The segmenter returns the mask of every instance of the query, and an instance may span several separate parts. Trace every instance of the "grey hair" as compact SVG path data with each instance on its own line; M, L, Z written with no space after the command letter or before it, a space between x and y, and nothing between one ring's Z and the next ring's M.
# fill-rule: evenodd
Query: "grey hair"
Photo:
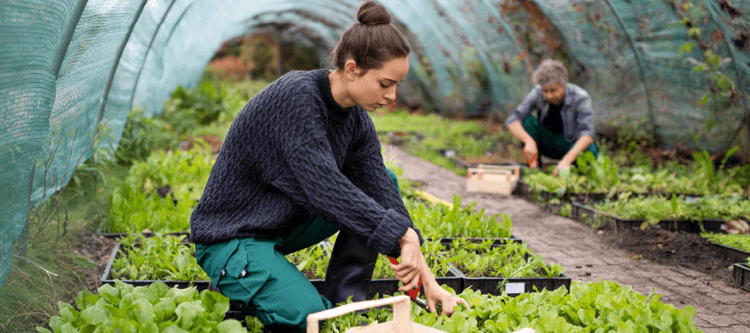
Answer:
M533 73L531 79L533 85L540 85L543 87L548 86L554 82L557 82L563 85L566 85L568 80L568 72L564 65L560 61L551 59L545 59Z

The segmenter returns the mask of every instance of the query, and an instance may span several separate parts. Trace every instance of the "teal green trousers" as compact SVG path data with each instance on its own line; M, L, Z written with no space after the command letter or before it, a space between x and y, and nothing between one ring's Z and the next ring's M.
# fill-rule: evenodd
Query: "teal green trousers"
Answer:
M306 331L306 315L332 308L331 302L324 297L320 296L315 288L307 279L284 255L312 246L335 234L339 229L333 225L316 217L313 221L300 225L287 236L274 239L247 238L237 239L211 245L196 244L196 256L199 264L222 293L233 301L239 301L254 307L256 315L263 324L270 328L282 328L282 331ZM397 178L393 171L387 168L393 182L400 195Z
M561 159L572 149L576 142L570 142L565 139L563 134L555 134L550 131L534 117L530 115L525 118L522 124L525 131L534 139L537 144L539 154L548 157L555 159ZM586 150L593 153L595 158L598 157L599 150L597 144L593 143Z

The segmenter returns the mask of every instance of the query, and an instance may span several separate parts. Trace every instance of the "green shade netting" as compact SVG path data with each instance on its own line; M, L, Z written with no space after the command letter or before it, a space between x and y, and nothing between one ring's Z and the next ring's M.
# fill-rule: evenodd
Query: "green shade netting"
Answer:
M97 132L108 133L101 145L118 144L129 109L141 106L149 116L160 113L167 97L178 85L193 86L223 41L273 26L284 39L298 39L315 48L321 67L329 67L326 57L343 31L352 24L361 1L145 0L0 0L0 139L0 196L0 286L11 268L14 241L22 234L28 212L68 182L76 167L92 155L92 138ZM572 82L580 85L591 93L597 125L626 123L629 118L642 118L657 127L663 143L670 145L690 139L704 127L709 116L715 118L714 130L697 141L697 147L715 150L731 144L745 123L749 71L746 17L750 10L750 1L694 1L701 39L723 60L720 71L735 81L737 99L714 108L698 102L707 90L709 73L691 71L695 61L706 60L699 46L680 56L680 49L688 40L686 27L679 22L688 14L681 9L682 1L620 0L563 1L434 0L380 1L394 15L394 23L405 33L413 49L409 73L399 93L399 101L447 114L507 116L531 88L529 75L543 57L560 57L570 66ZM554 49L538 45L539 31L560 36L562 47ZM535 30L532 22L540 17L550 26Z

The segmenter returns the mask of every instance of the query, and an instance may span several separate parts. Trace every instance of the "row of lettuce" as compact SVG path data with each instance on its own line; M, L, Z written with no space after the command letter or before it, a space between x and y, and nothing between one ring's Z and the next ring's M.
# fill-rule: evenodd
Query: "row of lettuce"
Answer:
M107 213L101 228L102 232L127 233L120 241L121 251L112 264L112 276L124 280L204 281L208 279L195 260L194 245L185 241L185 236L168 236L160 233L189 230L189 217L202 192L215 159L217 148L213 138L221 140L233 118L249 97L264 86L258 83L231 84L207 81L193 89L178 88L166 105L162 117L147 117L139 109L132 112L115 157L118 163L128 166L127 173L110 195ZM533 327L539 332L581 332L637 329L650 331L663 330L698 332L693 321L695 310L689 306L679 309L659 301L659 295L646 296L613 282L582 283L574 280L570 286L510 297L504 294L492 295L466 287L460 294L472 307L460 309L450 318L436 318L417 307L413 307L413 321L452 332L507 332L524 327ZM219 293L207 290L170 288L160 281L140 288L119 281L111 285L103 285L96 294L83 290L76 299L75 306L60 302L60 315L50 318L49 328L38 327L38 331L69 332L119 331L128 332L196 331L207 332L262 332L262 325L255 317L247 317L244 323L223 317L229 309L229 300ZM401 192L412 219L427 240L424 250L436 275L443 276L453 267L468 277L551 277L563 275L562 266L545 262L543 257L530 251L523 242L509 241L498 247L489 242L475 243L459 239L450 244L438 242L443 238L511 238L511 219L506 215L487 216L484 211L474 210L476 203L462 204L460 197L454 196L453 205L432 204L420 199L418 187L404 179L400 179ZM325 247L315 246L286 256L310 279L324 279L329 253ZM389 309L331 319L324 327L325 332L341 332L359 322L387 321L392 317ZM452 132L453 145L482 151L487 143L476 144L474 140L507 140L490 135L465 138L465 129ZM379 258L373 279L394 278L385 257ZM438 130L443 119L426 122L437 134L450 132ZM475 128L473 124L456 122L457 128ZM158 232L156 237L146 237L141 234L146 230ZM399 168L388 165L399 173Z

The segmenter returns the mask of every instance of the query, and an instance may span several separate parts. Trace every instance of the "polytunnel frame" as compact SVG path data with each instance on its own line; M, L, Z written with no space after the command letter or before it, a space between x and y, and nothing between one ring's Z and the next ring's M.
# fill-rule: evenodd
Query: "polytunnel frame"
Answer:
M132 92L129 104L129 108L133 110L133 104L134 102L136 89L140 80L144 67L145 69L146 62L149 56L154 43L163 25L173 6L178 0L173 0L169 5L166 10L153 34L150 42L145 53L138 72L134 81L133 92ZM181 17L192 6L192 2L184 8ZM179 17L176 23L180 21Z
M748 110L747 99L745 92L744 82L740 74L739 69L737 65L737 56L733 48L731 47L729 39L721 24L710 9L708 11L712 21L716 23L718 29L720 29L724 38L725 44L732 59L732 65L736 74L740 91L744 114L742 121L744 122L747 127L747 130L750 131L750 110ZM710 5L704 0L703 1L704 5L708 8ZM750 135L748 139L750 142Z

